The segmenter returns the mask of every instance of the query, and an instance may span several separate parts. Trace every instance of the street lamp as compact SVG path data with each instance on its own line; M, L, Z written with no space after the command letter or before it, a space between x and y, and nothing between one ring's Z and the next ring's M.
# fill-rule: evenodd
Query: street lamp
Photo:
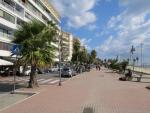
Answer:
M141 43L141 72L142 74L143 62L143 43Z
M59 41L59 86L63 85L62 84L61 79L61 40L62 34L60 30Z
M133 45L132 46L130 52L132 56L133 64L133 73L134 71L134 66L135 62L134 59L135 61L134 56L135 49Z

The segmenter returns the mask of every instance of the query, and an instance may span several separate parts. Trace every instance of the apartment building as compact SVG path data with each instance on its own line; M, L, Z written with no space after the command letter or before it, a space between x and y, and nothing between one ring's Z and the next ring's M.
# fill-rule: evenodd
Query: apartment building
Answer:
M44 23L44 24L48 24L46 23L51 20L59 26L60 21L60 17L59 14L55 9L48 1L49 0L0 0L0 57L10 57L11 53L10 50L12 47L13 43L11 43L11 42L13 38L13 34L15 31L22 23L32 21L30 20L36 19ZM52 43L57 47L58 47L58 44ZM55 58L56 61L58 61L58 58Z
M62 53L62 59L65 61L71 61L73 52L73 35L71 33L65 32L63 30L62 35L61 47Z

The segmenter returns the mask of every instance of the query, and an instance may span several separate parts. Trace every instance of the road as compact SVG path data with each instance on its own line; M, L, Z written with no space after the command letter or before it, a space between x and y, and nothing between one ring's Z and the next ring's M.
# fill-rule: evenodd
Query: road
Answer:
M39 85L43 85L54 84L59 82L59 77L58 73L48 73L46 74L38 74L37 76L37 80L39 84ZM12 76L8 76L10 77L4 77L0 79L0 96L6 93L8 93L12 91L13 89L14 77ZM21 89L19 88L27 87L29 79L29 76L20 76L22 77L16 76L16 89ZM69 78L63 78L62 76L62 81L64 81L68 79Z
M65 81L61 87L57 85L47 85L43 88L45 89L40 90L40 93L30 98L3 111L0 113L150 113L150 90L148 90L144 87L149 84L147 83L143 83L127 81L120 81L118 80L119 76L118 74L114 73L109 70L103 68L101 71L92 70L92 71L87 73L87 72L80 75L76 76L69 80Z

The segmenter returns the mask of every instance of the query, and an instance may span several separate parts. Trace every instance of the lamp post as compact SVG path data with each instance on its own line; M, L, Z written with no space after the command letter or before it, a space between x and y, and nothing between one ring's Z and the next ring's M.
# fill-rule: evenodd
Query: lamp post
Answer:
M143 62L143 43L141 43L141 72L142 74Z
M62 34L60 30L59 43L59 86L63 85L62 84L61 79L61 38Z
M133 73L134 71L134 66L135 62L134 59L134 55L135 49L133 45L132 46L130 51L132 55L133 65Z

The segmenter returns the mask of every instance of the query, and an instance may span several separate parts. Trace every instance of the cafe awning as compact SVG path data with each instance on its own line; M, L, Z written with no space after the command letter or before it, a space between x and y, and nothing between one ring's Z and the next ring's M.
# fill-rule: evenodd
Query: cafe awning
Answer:
M13 65L13 63L2 59L0 59L0 66L8 66Z

